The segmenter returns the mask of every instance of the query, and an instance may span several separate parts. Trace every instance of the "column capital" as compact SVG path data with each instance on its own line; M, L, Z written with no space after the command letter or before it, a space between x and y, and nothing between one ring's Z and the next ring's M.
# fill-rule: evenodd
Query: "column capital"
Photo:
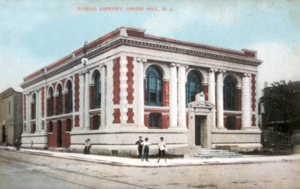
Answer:
M146 63L147 61L147 59L143 58L141 58L137 57L136 60L137 62L142 63Z
M36 90L34 91L38 93L40 90L41 92L41 88L36 88L38 89L34 89Z
M190 67L188 65L182 64L178 64L178 67L182 67L186 69L186 70Z
M89 74L90 70L91 69L86 69L85 72L85 74Z
M209 72L217 72L218 70L219 69L211 68L210 68Z
M82 70L79 74L80 76L85 75L85 70Z
M171 62L170 67L177 67L178 65L179 64L172 63Z
M224 69L219 69L218 72L221 73L226 73L226 70Z
M106 67L107 65L107 63L103 63L99 65L100 70L101 69Z
M252 75L248 73L244 73L243 76L244 77L250 77Z

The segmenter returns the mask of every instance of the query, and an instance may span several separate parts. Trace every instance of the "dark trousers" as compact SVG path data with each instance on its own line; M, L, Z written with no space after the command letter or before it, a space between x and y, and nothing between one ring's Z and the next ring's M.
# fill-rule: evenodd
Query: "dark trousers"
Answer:
M143 146L140 146L138 147L139 157L142 157L142 152Z
M90 152L90 147L85 147L84 152L84 154L89 154L90 153L89 150Z
M142 162L144 159L144 157L146 157L146 161L148 161L148 158L149 150L144 150L144 152L142 158Z
M159 149L158 155L160 159L161 155L163 155L163 157L166 157L165 152L165 150L161 150Z

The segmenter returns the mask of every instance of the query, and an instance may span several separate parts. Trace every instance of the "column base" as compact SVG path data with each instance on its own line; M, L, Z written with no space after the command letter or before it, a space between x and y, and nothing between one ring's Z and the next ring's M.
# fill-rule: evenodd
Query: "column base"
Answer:
M171 125L173 126L169 126L168 129L176 129L180 128L176 125Z

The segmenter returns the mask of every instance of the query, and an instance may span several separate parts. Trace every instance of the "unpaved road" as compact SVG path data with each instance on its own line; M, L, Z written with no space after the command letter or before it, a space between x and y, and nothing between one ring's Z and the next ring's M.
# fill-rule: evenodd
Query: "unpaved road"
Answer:
M51 188L51 189L58 188L132 188L226 188L274 188L278 189L285 188L300 188L300 161L293 161L266 163L223 165L208 165L192 166L170 167L159 167L155 168L151 167L146 168L107 165L96 163L50 157L13 151L8 151L1 149L0 152L0 177L0 189L34 188L38 189Z

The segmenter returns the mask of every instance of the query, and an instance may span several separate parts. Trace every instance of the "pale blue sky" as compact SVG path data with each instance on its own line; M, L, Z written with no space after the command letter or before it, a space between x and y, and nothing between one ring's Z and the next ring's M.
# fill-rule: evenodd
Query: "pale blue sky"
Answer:
M122 25L131 26L146 29L147 34L155 35L193 42L238 50L244 48L258 50L258 58L264 61L259 68L259 90L263 87L265 81L270 82L282 80L300 80L300 58L299 54L300 38L300 1L285 1L281 0L271 1L236 1L232 0L224 1L166 1L162 2L158 1L87 1L57 1L53 0L33 1L26 0L16 1L0 0L0 64L1 68L0 85L0 92L9 87L21 91L19 84L23 82L23 78L35 71L56 61L80 46L86 41L90 41ZM77 7L108 7L114 6L123 7L124 11L116 12L103 11L87 12L77 11ZM174 8L173 12L126 11L126 7L138 7L160 7Z

